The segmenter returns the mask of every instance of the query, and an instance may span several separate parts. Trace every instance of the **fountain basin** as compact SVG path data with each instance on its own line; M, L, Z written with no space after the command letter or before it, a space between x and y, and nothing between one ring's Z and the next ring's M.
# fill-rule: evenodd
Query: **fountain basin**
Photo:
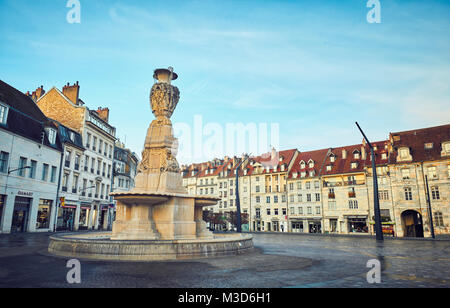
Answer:
M252 236L248 234L215 234L212 238L204 239L182 240L111 240L111 232L89 232L87 233L62 234L50 236L50 241L48 251L52 254L65 257L87 259L121 261L156 261L186 259L192 259L212 257L232 255L236 255L251 251L253 248Z

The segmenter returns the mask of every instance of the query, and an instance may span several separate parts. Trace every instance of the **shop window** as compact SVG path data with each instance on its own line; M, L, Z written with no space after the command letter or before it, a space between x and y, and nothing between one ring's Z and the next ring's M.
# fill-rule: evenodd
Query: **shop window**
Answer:
M50 226L50 217L52 204L52 200L50 200L40 199L39 204L36 225L37 223L37 229L48 229Z

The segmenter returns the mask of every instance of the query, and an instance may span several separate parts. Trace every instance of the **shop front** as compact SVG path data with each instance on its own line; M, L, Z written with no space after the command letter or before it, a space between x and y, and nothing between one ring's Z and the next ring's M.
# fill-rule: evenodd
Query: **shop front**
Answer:
M291 232L296 233L303 233L304 231L304 224L302 220L292 220L291 223Z
M367 216L346 216L348 227L348 232L351 233L368 233L369 229L368 230L367 220Z
M319 220L308 220L308 227L309 233L320 233L322 232L322 228L321 221Z
M77 206L75 205L68 204L60 207L58 211L57 227L57 231L73 231L74 229L74 225L76 210Z
M17 233L26 232L29 223L30 215L30 209L32 198L20 197L15 197L15 198L11 230L12 233Z
M108 228L108 219L109 205L107 204L101 204L100 207L99 219L98 228L100 230L107 230Z
M36 229L49 229L50 227L50 223L51 215L53 200L41 199L39 200L38 211L36 221Z
M87 230L89 227L89 220L91 208L90 204L81 204L80 208L79 225L79 230Z
M5 209L6 199L6 195L0 195L0 232L1 232L3 225L3 221L2 219L4 215L3 216L4 207Z

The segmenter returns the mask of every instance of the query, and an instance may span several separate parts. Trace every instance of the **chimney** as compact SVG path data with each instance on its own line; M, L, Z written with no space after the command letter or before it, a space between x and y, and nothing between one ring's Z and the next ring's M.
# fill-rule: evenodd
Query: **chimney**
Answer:
M343 149L342 152L342 159L346 159L347 157L347 153L346 149Z
M366 150L365 146L361 146L361 156L364 161L366 158Z
M30 94L31 93L27 92L27 96L30 96L34 102L38 102L36 101L45 94L45 89L44 91L42 84L41 87L38 88Z
M276 150L273 146L272 148L271 155L271 160L275 159L276 155Z
M97 111L98 114L100 118L104 121L108 123L109 119L109 110L110 109L106 108L99 107Z
M79 95L79 91L80 87L78 81L73 85L71 87L69 83L63 87L63 93L70 101L76 105L78 105Z

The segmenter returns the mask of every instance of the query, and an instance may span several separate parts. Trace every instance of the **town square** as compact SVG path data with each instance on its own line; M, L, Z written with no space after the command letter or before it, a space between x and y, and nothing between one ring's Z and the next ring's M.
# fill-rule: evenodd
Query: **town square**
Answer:
M169 299L175 303L203 305L246 303L265 304L280 300L269 289L330 288L448 288L450 284L450 127L448 35L450 8L440 1L401 3L397 1L317 1L219 2L175 1L171 3L135 0L127 2L45 1L41 5L9 0L0 3L0 23L21 25L2 29L6 41L0 52L0 288L127 288L174 289L177 293ZM201 289L220 289L220 295L209 293ZM426 12L420 19L407 18L419 12ZM33 15L45 16L45 22L39 24Z

